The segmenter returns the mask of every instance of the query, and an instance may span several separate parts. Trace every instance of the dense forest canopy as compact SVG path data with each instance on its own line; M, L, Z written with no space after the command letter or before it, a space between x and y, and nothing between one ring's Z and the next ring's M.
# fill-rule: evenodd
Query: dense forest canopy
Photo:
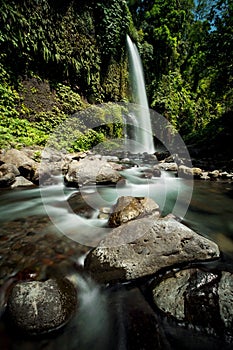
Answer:
M168 119L188 142L200 142L206 140L227 139L232 132L233 88L232 80L233 72L233 0L104 0L87 0L83 1L63 0L0 0L0 15L0 114L1 147L15 146L18 142L22 145L37 143L43 145L46 141L46 136L57 124L76 111L85 108L91 103L130 101L128 82L128 58L125 40L127 33L137 43L143 63L148 97L150 106Z

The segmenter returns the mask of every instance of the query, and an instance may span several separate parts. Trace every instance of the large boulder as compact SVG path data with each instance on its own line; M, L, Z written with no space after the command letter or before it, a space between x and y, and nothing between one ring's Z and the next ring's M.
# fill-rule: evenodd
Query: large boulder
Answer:
M149 218L144 218L131 221L112 230L108 236L100 242L98 246L89 253L85 261L85 267L93 277L100 282L118 281L135 279L141 277L154 274L161 269L176 264L185 262L211 259L219 257L220 254L218 246L213 242L199 235L184 225L172 219L160 219L156 220Z
M112 211L110 215L108 223L110 227L116 227L131 220L141 217L153 214L153 215L158 217L160 214L159 209L159 205L150 198L146 197L137 197L127 196L123 196L117 199L117 203L113 206Z
M50 279L44 282L36 281L29 281L16 284L13 288L9 297L7 310L10 319L14 326L15 326L22 331L28 334L38 334L50 332L62 326L67 323L75 309L76 308L77 300L76 290L69 280L65 279Z
M11 149L2 154L1 155L0 160L4 163L11 164L15 165L18 170L22 176L26 177L29 180L31 180L35 172L36 167L36 162L28 157L24 152L16 149Z
M225 329L231 332L233 325L233 274L227 271L206 271L199 268L192 268L179 271L164 279L159 283L152 287L152 294L155 305L163 312L167 315L174 317L178 322L185 322L193 327L198 327L204 329L211 334L215 333L223 335L223 330Z
M111 164L105 160L94 157L87 157L78 161L74 161L69 164L67 172L65 176L65 181L68 185L72 185L77 187L92 184L115 184L121 179L121 175L118 171L114 170Z

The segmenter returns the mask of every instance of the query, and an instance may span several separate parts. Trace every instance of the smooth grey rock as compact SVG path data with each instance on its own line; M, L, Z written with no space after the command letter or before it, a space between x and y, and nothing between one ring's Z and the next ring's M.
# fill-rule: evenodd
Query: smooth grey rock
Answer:
M147 216L156 213L158 218L160 214L159 209L159 205L150 198L146 197L137 197L127 196L123 196L118 198L117 203L113 207L108 222L110 227L116 227L131 220L133 220L139 217Z
M47 333L60 327L67 323L76 307L77 301L76 291L71 282L66 279L60 279L58 280L50 279L44 282L34 281L21 282L15 285L10 294L8 302L8 311L10 318L15 326L21 330L29 334L36 334Z
M82 186L92 184L116 184L121 178L120 173L113 169L110 163L105 160L100 159L93 157L87 157L78 161L71 162L68 167L68 171L65 176L65 180L68 184L72 184L78 186Z
M153 274L163 268L179 263L191 261L206 260L219 257L220 254L218 246L213 242L199 235L184 225L172 219L161 219L155 220L148 217L131 221L112 230L106 238L100 242L100 244L88 254L85 262L85 266L93 278L101 282L105 282L121 280L129 280Z

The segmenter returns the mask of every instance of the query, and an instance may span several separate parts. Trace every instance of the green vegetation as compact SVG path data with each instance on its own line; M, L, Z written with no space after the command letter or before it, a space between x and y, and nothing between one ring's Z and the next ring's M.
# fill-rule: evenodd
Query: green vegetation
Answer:
M233 39L233 0L200 0L196 1L188 0L156 0L152 1L132 0L128 2L138 33L138 39L145 70L145 74L150 105L157 111L168 118L169 120L182 135L186 141L198 143L209 141L210 134L213 142L213 129L215 134L223 134L225 129L233 124L231 116L231 123L229 120L233 110L233 72L232 65L233 59L232 55ZM227 113L228 117L224 118Z
M1 17L0 24L0 147L18 147L37 144L43 146L52 132L71 115L78 111L84 111L94 105L109 102L128 101L128 64L125 43L126 34L130 35L137 44L143 61L146 84L150 106L166 117L181 134L186 141L200 144L208 140L222 139L230 140L232 131L233 91L233 56L233 0L151 0L92 0L80 1L66 0L62 1L46 0L2 0L0 4ZM116 120L108 122L109 111L82 115L79 133L69 149L85 150L107 139L122 136L122 121L120 115L115 112Z

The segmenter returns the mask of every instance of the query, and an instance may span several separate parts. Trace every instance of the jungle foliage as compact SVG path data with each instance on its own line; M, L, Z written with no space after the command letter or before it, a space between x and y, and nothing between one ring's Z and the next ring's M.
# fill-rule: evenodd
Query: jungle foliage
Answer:
M130 100L128 85L128 67L125 40L128 33L137 44L143 61L149 105L168 119L187 141L193 142L214 138L215 134L228 135L232 129L233 93L233 56L233 0L107 0L11 0L0 0L0 126L1 136L0 147L6 147L36 144L44 145L51 131L70 115L93 104L105 102L117 102ZM108 136L110 125L91 132L74 145L75 149L87 148ZM116 136L121 134L120 121L116 131Z

